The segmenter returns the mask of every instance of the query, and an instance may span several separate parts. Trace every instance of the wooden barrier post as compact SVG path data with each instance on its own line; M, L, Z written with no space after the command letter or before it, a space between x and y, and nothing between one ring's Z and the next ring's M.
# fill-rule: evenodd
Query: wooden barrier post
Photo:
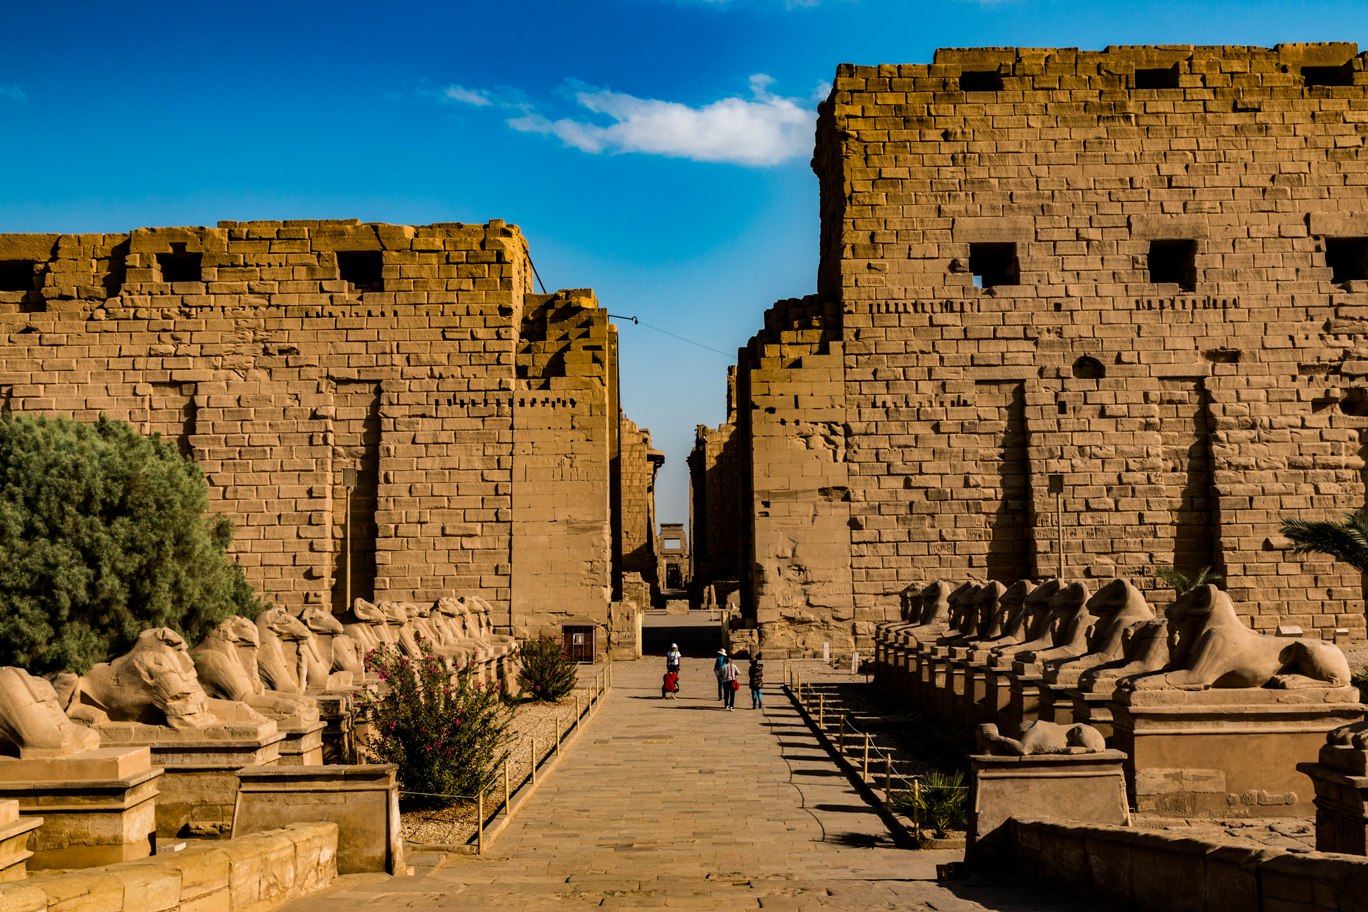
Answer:
M485 790L482 786L477 797L477 855L483 855L484 843L484 796Z
M580 703L580 695L577 690L574 695L575 703L575 716L577 723L581 716Z
M555 749L555 754L559 757L562 737L561 730L561 721L558 715L555 718L555 734L556 738Z
M869 772L870 735L865 733L864 738L863 763L862 768L862 781L869 779Z
M885 754L885 799L886 801L891 790L892 770L892 759L891 754Z
M840 725L838 735L838 753L843 753L844 745L844 739L846 724L846 718L845 714L842 714L840 720Z
M503 765L504 790L505 798L505 813L506 817L511 817L511 794L509 766L506 759Z
M536 785L537 777L536 771L537 767L536 739L532 738L530 741L531 776L532 783Z
M825 693L818 693L818 725L821 730L825 731L824 718L824 713Z

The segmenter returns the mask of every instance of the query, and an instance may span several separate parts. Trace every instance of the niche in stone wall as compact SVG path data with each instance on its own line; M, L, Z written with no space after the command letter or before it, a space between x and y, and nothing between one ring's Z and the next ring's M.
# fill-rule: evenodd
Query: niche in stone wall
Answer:
M1081 356L1072 364L1072 376L1077 379L1099 380L1105 377L1105 367L1099 360L1090 356Z
M378 292L383 290L383 264L381 251L346 251L338 250L336 254L340 280L349 284L355 292Z
M1163 470L1160 475L1173 523L1173 554L1171 564L1177 572L1190 577L1208 566L1222 572L1223 563L1219 531L1219 508L1215 493L1211 444L1212 419L1209 394L1202 378L1163 378L1159 403L1159 422L1162 434Z
M170 253L159 253L155 256L161 283L197 283L202 281L202 255L198 252L188 252L184 242L172 242Z
M985 500L983 510L990 522L986 570L988 578L1008 583L1035 576L1035 553L1031 504L1029 437L1026 415L1025 383L1020 381L981 381L976 384L975 399L978 415L977 427L983 458L988 464L981 466L982 495Z
M379 461L381 432L380 417L381 390L379 383L372 381L338 381L334 393L332 484L334 554L338 555L333 565L332 608L336 614L346 610L357 597L373 601L375 589Z

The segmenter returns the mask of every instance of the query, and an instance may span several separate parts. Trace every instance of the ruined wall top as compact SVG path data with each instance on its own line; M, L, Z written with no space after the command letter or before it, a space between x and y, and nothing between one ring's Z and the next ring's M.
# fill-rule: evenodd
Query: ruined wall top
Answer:
M408 226L341 220L222 221L215 227L149 227L116 234L0 234L0 313L83 310L114 297L133 307L266 304L271 295L334 295L336 303L381 295L387 303L412 304L451 299L457 293L472 303L519 297L533 288L527 243L518 228L496 219L481 225L454 223Z
M930 64L838 65L833 94L852 87L843 81L891 78L930 80L918 88L970 93L986 91L1024 91L1058 89L1150 90L1164 88L1210 89L1225 86L1257 88L1368 85L1368 72L1355 42L1285 43L1269 48L1246 46L1110 46L1097 52L1070 48L1034 48L994 47L937 49Z

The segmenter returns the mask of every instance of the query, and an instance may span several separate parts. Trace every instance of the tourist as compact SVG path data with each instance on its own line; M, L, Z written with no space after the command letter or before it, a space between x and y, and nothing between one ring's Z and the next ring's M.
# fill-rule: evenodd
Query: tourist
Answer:
M763 663L761 659L761 654L757 652L751 659L748 670L749 685L752 701L752 709L762 709L763 670Z
M736 665L723 656L724 665L719 670L719 682L724 695L724 710L729 711L734 711L735 692L740 688L740 672Z
M678 675L677 671L667 670L664 675L662 686L662 699L668 698L673 700L679 689L678 684Z
M669 651L666 656L666 671L675 673L677 676L680 671L682 656L676 643L672 643Z
M718 700L725 700L723 681L722 677L724 669L729 664L726 649L719 649L716 658L714 668L714 673L718 683Z

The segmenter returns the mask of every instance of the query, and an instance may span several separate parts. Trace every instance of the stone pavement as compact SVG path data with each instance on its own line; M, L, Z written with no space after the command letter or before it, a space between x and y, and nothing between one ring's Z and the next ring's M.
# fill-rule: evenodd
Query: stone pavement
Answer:
M658 699L663 660L657 658L615 665L615 688L584 733L485 857L454 857L418 877L349 876L328 890L285 907L292 912L331 912L360 905L370 909L535 910L577 908L776 910L1002 910L1006 912L1097 912L1104 909L1015 884L935 883L935 864L958 860L960 852L895 849L881 822L838 771L777 687L781 664L773 666L764 711L751 711L744 686L734 712L722 712L707 660L685 659L681 695L675 702Z

